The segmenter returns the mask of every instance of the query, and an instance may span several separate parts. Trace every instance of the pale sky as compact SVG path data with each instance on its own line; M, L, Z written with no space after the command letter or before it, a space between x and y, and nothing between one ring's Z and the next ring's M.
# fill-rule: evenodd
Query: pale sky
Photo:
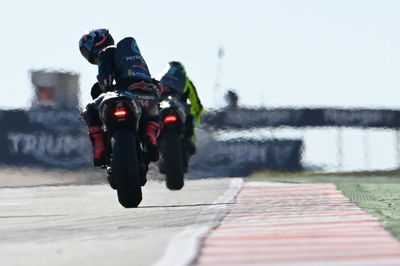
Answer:
M284 106L332 106L400 108L400 1L378 0L250 0L246 1L224 0L114 1L64 1L44 0L28 1L12 0L2 4L0 11L0 22L2 26L0 48L2 52L1 73L2 95L0 99L0 108L16 108L28 106L32 91L28 71L32 69L51 69L73 71L81 74L82 106L90 100L90 89L96 75L96 66L90 65L79 53L78 40L86 30L97 28L108 28L116 40L129 36L135 37L153 76L160 71L169 60L177 60L183 63L192 79L205 106L214 107L216 97L221 100L224 91L232 87L240 94L240 103L245 105ZM214 88L217 70L217 51L222 46L225 50L220 78L221 88L216 94Z

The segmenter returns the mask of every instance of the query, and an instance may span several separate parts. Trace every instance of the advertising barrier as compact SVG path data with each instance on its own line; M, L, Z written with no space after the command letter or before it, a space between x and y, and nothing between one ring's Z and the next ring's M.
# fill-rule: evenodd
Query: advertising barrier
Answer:
M365 128L369 127L382 128L390 128L395 129L400 128L400 110L359 109L337 109L331 108L299 109L277 108L272 109L264 108L259 108L255 109L249 108L225 108L206 113L202 120L204 125L210 127L217 129L244 129L268 127L279 127L283 126L294 127L326 127L330 126L339 127L356 127Z
M190 171L190 175L194 177L238 176L246 176L256 171L268 169L274 171L298 171L302 169L301 163L302 145L302 140L284 139L253 140L249 139L235 139L223 141L219 141L211 139L205 141L201 141L199 146L198 152L192 159Z
M87 126L80 116L79 111L74 109L67 110L42 107L37 109L25 110L6 110L0 111L0 121L1 125L0 132L0 164L16 166L31 166L47 168L55 168L76 169L92 167L92 148L87 135ZM238 139L226 141L218 141L204 132L199 132L198 137L206 140L199 143L197 148L198 152L193 158L190 166L191 170L190 176L194 177L246 175L256 170L269 169L283 171L292 171L301 169L300 161L302 140L252 140Z
M6 110L0 111L0 148L0 163L9 165L26 166L55 167L73 169L83 167L87 167L91 165L90 156L91 145L86 134L87 130L84 121L81 120L78 110L66 110L46 108L40 108L27 111L25 110Z

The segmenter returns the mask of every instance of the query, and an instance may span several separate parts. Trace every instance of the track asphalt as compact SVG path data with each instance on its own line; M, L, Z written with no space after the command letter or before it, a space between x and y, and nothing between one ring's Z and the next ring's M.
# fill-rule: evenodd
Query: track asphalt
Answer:
M131 211L121 208L116 201L115 192L101 182L96 173L77 174L72 172L58 173L40 171L7 169L0 172L0 219L0 265L155 265L275 265L400 265L400 242L393 236L400 236L400 180L396 177L358 177L268 178L218 179L189 180L182 191L174 192L168 191L163 183L154 181L145 186L146 196L140 208Z

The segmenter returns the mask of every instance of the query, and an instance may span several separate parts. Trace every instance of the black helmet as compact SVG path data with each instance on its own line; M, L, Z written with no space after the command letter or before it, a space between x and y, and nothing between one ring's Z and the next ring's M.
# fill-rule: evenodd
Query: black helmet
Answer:
M109 29L95 29L83 35L79 42L79 48L82 55L92 64L97 64L97 57L99 53L102 49L106 47L114 44L114 41L108 30Z
M186 71L182 63L181 63L177 61L170 61L169 64L171 67L175 67L179 69L179 70L185 74L186 74Z

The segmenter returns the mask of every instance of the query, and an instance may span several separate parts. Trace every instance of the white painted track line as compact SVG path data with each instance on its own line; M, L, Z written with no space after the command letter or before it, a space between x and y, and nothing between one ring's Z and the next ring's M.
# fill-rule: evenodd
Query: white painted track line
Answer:
M239 178L233 178L226 192L207 208L199 214L196 221L191 225L186 227L182 232L171 238L164 254L159 261L154 264L154 266L177 266L190 265L196 258L203 238L218 224L220 219L228 212L228 205L233 203L237 194L243 185L243 179ZM207 194L207 191L203 192Z

